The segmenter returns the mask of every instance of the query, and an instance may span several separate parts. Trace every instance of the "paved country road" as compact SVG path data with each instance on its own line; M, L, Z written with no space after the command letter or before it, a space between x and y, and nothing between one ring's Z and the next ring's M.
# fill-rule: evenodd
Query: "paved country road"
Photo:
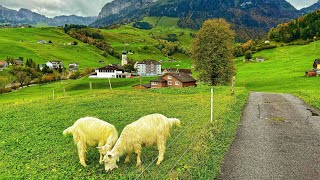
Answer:
M249 99L248 103L244 110L242 119L239 125L236 137L227 154L218 179L239 180L310 180L315 180L320 179L320 113L307 105L301 100L294 96L287 94L255 93L251 93Z

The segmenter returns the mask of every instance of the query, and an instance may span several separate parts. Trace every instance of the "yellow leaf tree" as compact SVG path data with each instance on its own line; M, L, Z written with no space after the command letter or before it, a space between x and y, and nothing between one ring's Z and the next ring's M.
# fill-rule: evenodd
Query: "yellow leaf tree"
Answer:
M199 72L199 79L204 82L208 83L211 85L225 84L230 82L235 73L233 50L234 39L236 34L230 29L231 25L224 19L210 19L205 21L202 27L199 31L196 36L193 40L190 47L190 51L192 55L193 64L195 65L195 70Z

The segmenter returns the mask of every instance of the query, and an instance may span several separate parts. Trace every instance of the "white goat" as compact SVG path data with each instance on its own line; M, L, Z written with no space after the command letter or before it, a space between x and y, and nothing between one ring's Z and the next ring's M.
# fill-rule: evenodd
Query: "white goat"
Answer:
M142 145L150 146L156 144L157 144L159 153L158 157L157 166L161 163L164 158L166 140L169 135L169 129L174 125L180 126L180 120L175 118L168 118L163 115L159 114L152 114L140 118L140 119L126 126L123 130L113 149L104 156L103 161L105 164L105 170L108 171L118 167L115 162L124 154L127 153L125 161L126 163L129 162L130 154L133 152L137 154L137 166L141 166L141 151Z
M109 123L93 117L85 117L79 119L70 127L63 131L63 135L72 134L75 144L77 145L80 162L85 168L86 164L85 162L86 158L86 150L87 146L93 146L98 145L99 152L100 154L100 158L99 162L102 163L102 159L105 154L111 150L118 138L118 133L116 129L113 125Z

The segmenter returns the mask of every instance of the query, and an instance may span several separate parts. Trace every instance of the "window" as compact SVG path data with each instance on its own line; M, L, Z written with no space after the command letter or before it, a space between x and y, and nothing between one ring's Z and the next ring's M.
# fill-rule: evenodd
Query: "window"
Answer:
M181 82L177 81L176 80L175 85L180 85L180 83Z
M158 85L158 82L151 82L151 85Z
M172 76L168 76L168 79L172 79Z
M172 85L172 81L168 81L168 85Z

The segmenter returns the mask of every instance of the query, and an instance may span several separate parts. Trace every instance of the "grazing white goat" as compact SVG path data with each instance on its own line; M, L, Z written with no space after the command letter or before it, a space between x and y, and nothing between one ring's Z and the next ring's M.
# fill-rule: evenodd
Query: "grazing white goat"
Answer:
M99 147L100 158L99 162L102 163L102 159L105 154L110 151L116 142L118 138L118 133L116 129L113 125L109 123L93 117L85 117L79 119L70 127L63 131L63 135L72 134L75 144L77 145L80 162L85 168L86 164L86 150L87 146L94 146L98 145Z
M130 154L133 152L137 154L137 166L141 166L141 151L142 145L150 146L156 144L157 144L159 153L158 157L157 166L161 163L164 158L166 140L169 135L170 128L174 125L180 126L180 120L175 118L168 118L163 115L159 114L152 114L142 117L136 121L126 126L123 130L113 149L104 156L103 161L105 164L105 170L108 171L118 167L115 162L124 154L127 153L125 161L126 163L129 162Z

